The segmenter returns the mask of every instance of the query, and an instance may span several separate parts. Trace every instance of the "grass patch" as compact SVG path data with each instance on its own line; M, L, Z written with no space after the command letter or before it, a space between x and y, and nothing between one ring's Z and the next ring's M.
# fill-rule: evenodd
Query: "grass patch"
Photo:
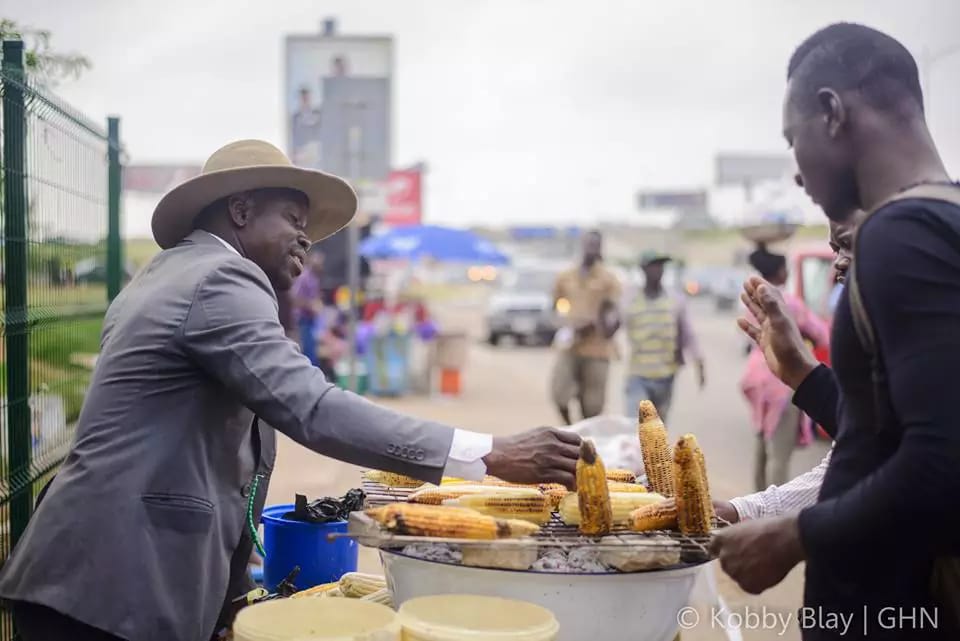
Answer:
M91 375L91 370L70 360L74 354L96 354L99 350L100 334L102 327L102 318L89 319L68 319L46 323L32 332L28 340L30 389L34 393L41 390L61 396L64 400L67 423L73 422L78 418ZM6 362L0 362L0 388L6 391L7 371Z
M159 253L160 249L158 245L150 238L134 238L124 240L124 256L125 260L130 261L138 269L142 268L155 254Z

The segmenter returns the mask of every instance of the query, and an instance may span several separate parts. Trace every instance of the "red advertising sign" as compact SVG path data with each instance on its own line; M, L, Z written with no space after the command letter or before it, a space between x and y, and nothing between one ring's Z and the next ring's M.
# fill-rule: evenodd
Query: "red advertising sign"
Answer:
M393 226L404 226L421 224L422 208L421 171L417 169L408 169L406 170L395 170L390 173L387 186L387 209L382 221L386 224Z

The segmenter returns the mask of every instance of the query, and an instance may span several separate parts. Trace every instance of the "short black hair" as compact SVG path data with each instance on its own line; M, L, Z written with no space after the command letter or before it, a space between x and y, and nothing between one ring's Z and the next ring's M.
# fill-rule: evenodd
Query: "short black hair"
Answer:
M753 268L764 278L769 280L775 276L781 269L785 269L787 265L786 258L784 255L770 252L764 248L760 247L749 255L748 261Z
M923 98L917 65L909 51L896 39L873 28L853 23L836 23L821 29L809 37L796 49L788 64L787 79L793 81L799 106L806 110L816 109L816 91L826 86L838 91L858 90L867 102L876 109L900 113L923 113Z

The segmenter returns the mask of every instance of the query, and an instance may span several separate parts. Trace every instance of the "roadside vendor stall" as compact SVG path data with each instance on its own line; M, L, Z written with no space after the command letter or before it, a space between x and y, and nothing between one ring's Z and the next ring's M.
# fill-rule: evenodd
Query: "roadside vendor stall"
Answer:
M399 625L406 631L405 608L423 610L421 599L467 599L466 611L490 605L483 598L506 599L508 604L529 604L553 615L516 636L479 636L475 638L577 641L626 637L640 641L668 641L676 636L678 612L688 605L698 571L710 560L709 539L716 520L709 493L705 458L694 435L686 434L671 448L663 424L650 401L643 401L638 431L644 471L640 477L628 469L606 468L592 440L583 441L575 491L550 483L525 485L508 483L490 476L477 483L446 477L436 486L396 474L369 469L362 477L363 510L350 513L345 529L326 535L329 546L346 540L378 550L384 569L383 577L347 572L335 581L298 590L291 598L349 598L373 601L400 610ZM467 617L456 622L468 632L481 623ZM467 638L441 635L437 639Z

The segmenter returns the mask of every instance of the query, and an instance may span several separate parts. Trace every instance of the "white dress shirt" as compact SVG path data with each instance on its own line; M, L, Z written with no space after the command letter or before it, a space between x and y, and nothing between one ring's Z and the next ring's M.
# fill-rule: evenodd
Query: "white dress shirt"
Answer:
M489 435L455 428L453 438L444 471L444 476L451 476L471 480L482 480L487 473L486 463L481 459L492 451L493 437ZM240 255L236 248L217 235L207 232L235 254Z
M780 486L772 485L763 491L730 500L742 521L780 515L801 510L816 503L823 480L832 452L832 447L819 465L805 473Z

